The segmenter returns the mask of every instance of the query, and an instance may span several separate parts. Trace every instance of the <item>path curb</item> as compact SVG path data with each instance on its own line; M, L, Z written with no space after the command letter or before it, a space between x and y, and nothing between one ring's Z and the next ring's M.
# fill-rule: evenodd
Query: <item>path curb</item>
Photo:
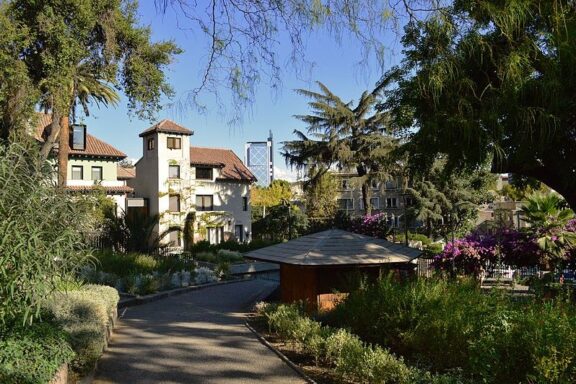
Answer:
M255 335L260 342L272 351L291 368L303 378L307 383L312 384L318 384L314 380L307 375L299 366L294 363L280 351L269 343L266 339L247 322L245 322L245 326Z
M231 284L232 283L237 283L251 280L249 279L239 279L237 280L230 280L199 285L195 285L177 289L155 293L150 295L141 296L125 300L118 303L118 309L139 305L159 300L165 298L182 294L215 286Z

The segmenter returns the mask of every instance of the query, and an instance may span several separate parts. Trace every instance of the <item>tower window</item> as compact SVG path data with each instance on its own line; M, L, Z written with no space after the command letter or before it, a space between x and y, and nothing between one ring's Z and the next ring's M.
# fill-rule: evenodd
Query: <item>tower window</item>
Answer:
M181 149L181 138L175 137L168 137L167 140L167 148L170 149Z

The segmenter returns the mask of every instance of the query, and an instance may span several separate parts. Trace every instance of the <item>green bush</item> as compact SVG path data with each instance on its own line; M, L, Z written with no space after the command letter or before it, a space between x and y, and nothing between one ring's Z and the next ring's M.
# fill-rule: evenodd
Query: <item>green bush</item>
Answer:
M209 252L204 251L196 254L195 254L194 258L199 261L207 262L211 263L215 263L217 262L217 258L215 254L211 252Z
M431 367L433 371L442 372L462 371L467 380L478 380L483 383L559 383L576 382L576 311L573 305L560 301L543 303L538 301L515 301L501 292L483 293L473 281L420 280L415 282L399 283L390 278L385 278L373 285L352 293L335 310L326 320L329 324L349 328L363 340L388 348L412 362Z
M44 384L49 382L62 364L70 362L74 356L65 333L55 325L47 322L40 322L30 326L14 328L2 331L0 335L0 383L7 384Z
M192 245L190 249L191 252L196 255L204 252L215 253L219 250L224 250L233 251L237 252L242 253L272 245L278 243L278 241L265 240L259 239L255 239L251 241L246 243L240 243L234 240L229 240L222 242L219 244L211 244L205 240L199 241Z
M244 261L243 260L243 256L238 252L221 249L217 252L216 256L219 261L223 261L231 263Z
M57 282L62 278L72 275L86 260L88 253L83 242L82 231L88 229L88 211L85 204L79 204L81 197L71 195L55 187L52 182L54 174L51 166L47 163L40 163L36 143L31 143L28 147L17 144L0 145L0 240L1 246L0 269L0 326L13 321L31 321L39 316L41 303L56 287Z
M44 308L54 317L54 321L70 335L70 342L77 355L70 365L75 372L83 373L91 369L101 355L106 342L108 328L110 324L111 316L115 311L119 297L113 288L101 286L88 285L79 290L74 291L54 293L44 304Z
M152 294L153 293L158 291L160 287L160 283L159 279L152 275L142 275L140 281L140 285L137 292L142 295Z
M123 287L124 291L130 294L134 295L138 293L139 291L139 276L135 274L130 274L122 279Z
M215 250L215 246L211 245L209 241L205 240L201 240L201 241L196 242L192 245L190 250L194 253L206 252L210 252Z
M441 381L434 375L408 367L402 360L397 358L381 347L373 347L364 343L358 337L343 329L332 329L328 327L323 327L317 322L303 315L302 309L295 305L269 305L259 304L256 309L259 314L266 320L271 332L274 332L287 341L295 344L298 348L314 357L316 363L323 363L333 367L345 382L406 384L415 382L437 384L444 383L456 384L458 381Z
M81 287L81 290L87 291L91 294L100 298L105 304L107 312L110 316L114 315L117 311L117 307L120 297L117 290L113 288L108 286L102 285L89 284Z
M230 275L231 271L230 267L230 263L226 261L219 261L215 269L215 274L221 279L226 279L231 276Z
M96 253L97 265L97 269L103 272L112 274L122 278L132 274L146 274L154 272L158 267L159 263L155 257L148 255L135 253L125 254L117 253L109 250Z

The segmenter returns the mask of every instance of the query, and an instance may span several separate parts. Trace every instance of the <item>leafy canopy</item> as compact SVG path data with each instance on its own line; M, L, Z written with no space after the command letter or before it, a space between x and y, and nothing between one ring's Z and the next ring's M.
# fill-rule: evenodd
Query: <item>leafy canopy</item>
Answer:
M414 163L421 166L440 154L446 154L449 167L473 169L491 160L493 172L509 172L534 178L543 182L563 195L572 207L576 206L576 152L575 122L573 115L576 99L573 85L576 80L576 9L572 1L564 0L455 0L452 4L439 10L427 20L409 22L403 39L405 57L400 68L394 70L398 85L386 107L394 112L397 122L416 131L409 145Z
M171 95L171 89L166 82L163 70L180 51L172 41L152 42L150 28L138 26L137 13L137 3L132 0L8 0L0 5L0 27L5 33L0 39L0 63L10 65L10 69L3 67L0 71L0 103L2 119L1 133L4 138L28 120L35 105L40 104L46 106L59 117L70 116L72 105L76 98L84 108L90 100L90 92L95 96L91 100L98 103L117 101L113 87L123 90L127 97L129 108L141 118L152 118L159 111L162 95Z

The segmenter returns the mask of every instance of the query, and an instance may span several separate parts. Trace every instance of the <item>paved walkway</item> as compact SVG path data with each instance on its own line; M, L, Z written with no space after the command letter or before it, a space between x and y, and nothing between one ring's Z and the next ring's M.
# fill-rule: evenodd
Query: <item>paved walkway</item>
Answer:
M270 350L261 344L244 325L244 312L251 305L271 292L277 286L272 281L252 280L207 288L134 307L129 307L117 327L109 348L100 361L94 384L120 383L125 384L168 383L172 384L205 383L304 383L302 379Z

